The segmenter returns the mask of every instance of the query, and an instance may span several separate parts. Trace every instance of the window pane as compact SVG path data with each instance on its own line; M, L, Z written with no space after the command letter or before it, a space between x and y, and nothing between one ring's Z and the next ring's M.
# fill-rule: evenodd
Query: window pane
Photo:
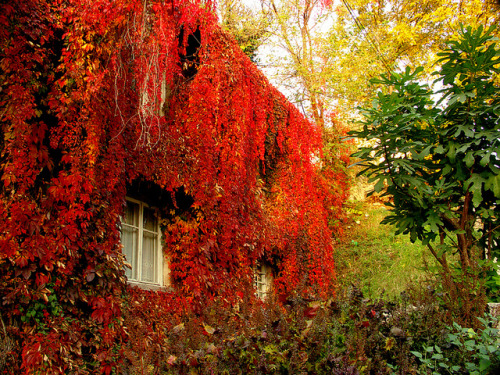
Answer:
M124 222L135 227L139 227L139 208L140 208L139 204L133 202L127 201L126 202L126 206L124 214L125 218L124 217Z
M154 211L148 208L144 207L143 216L143 227L144 229L149 231L156 232L157 230L157 220Z
M138 256L138 229L129 226L123 223L122 230L122 236L123 250L127 260L127 262L131 264L132 269L126 268L125 271L126 276L130 279L136 280L138 276L137 274L138 266L137 262L138 260L137 254Z
M269 292L271 280L271 269L264 265L255 267L257 268L254 271L254 285L256 294L259 298L264 299Z
M142 272L141 281L150 282L157 282L157 269L156 265L157 261L157 255L158 239L157 235L152 233L144 232L143 236L142 255Z

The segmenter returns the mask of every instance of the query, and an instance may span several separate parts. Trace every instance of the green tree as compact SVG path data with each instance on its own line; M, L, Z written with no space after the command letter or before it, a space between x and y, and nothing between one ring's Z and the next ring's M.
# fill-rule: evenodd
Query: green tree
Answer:
M439 0L343 0L336 3L335 10L336 17L324 44L324 48L319 50L324 59L328 59L334 67L327 83L334 93L340 107L349 113L357 105L365 105L373 95L376 87L371 87L366 84L370 79L404 66L423 66L426 73L430 73L436 60L436 54L447 39L456 34L460 23L477 27L482 24L484 28L498 23L499 13L497 7L491 1L477 0L457 1Z
M258 48L265 42L269 35L269 29L272 23L272 19L271 14L253 9L247 6L240 0L220 0L217 4L217 11L222 28L231 33L244 53L254 62L258 61L256 54Z
M348 119L359 116L354 108L359 105L365 105L376 91L378 87L366 85L369 79L404 65L414 66L423 65L427 74L435 61L438 48L446 38L455 33L459 22L475 26L495 24L499 14L494 4L480 0L457 1L433 0L420 1L412 0L345 0L338 2L327 0L253 0L253 6L248 6L249 2L241 0L220 0L218 4L218 13L223 27L234 35L243 50L260 66L271 81L310 119L323 129L326 154L334 148L346 149L339 142ZM349 170L354 176L355 168ZM363 185L357 180L355 185Z
M331 112L328 88L326 84L327 78L331 74L329 62L319 57L318 51L324 48L323 42L328 28L328 24L332 22L332 11L324 4L326 0L261 0L262 9L267 14L271 15L274 25L271 32L273 37L269 39L268 50L266 57L267 65L273 68L269 71L272 81L287 94L290 100L298 105L300 109L322 129L329 125L329 116Z
M384 221L395 225L399 233L410 234L412 241L422 241L439 263L449 294L450 302L458 303L460 310L465 316L471 315L479 300L473 298L481 259L500 257L499 241L500 165L500 88L498 82L500 67L500 52L493 36L494 27L473 29L461 27L458 39L448 41L446 49L439 53L436 87L442 87L436 92L418 80L423 68L384 75L372 82L386 88L377 94L371 107L363 110L363 129L352 133L358 137L374 141L374 147L362 147L354 156L362 159L363 171L375 183L375 190L391 197L392 214ZM455 273L457 264L460 271L460 277Z

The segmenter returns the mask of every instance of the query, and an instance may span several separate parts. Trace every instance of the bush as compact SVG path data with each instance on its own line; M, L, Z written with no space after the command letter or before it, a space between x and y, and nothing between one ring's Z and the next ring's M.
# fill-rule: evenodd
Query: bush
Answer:
M222 299L213 301L200 310L195 311L188 302L172 294L131 290L124 323L129 333L129 340L124 349L125 356L121 371L126 374L388 374L398 373L411 374L424 373L431 368L413 353L428 353L425 348L440 348L453 363L463 356L465 350L470 354L467 358L469 369L474 365L483 368L485 364L482 354L484 348L491 349L492 329L477 330L477 352L470 352L464 340L462 346L456 343L464 337L451 330L453 315L444 309L432 287L414 288L403 294L398 301L374 300L366 299L358 288L354 286L327 301L313 301L298 297L279 302L273 299L263 302L250 297L232 305ZM490 368L496 364L492 354ZM456 341L451 340L450 334L456 334ZM487 320L481 322L486 328Z
M486 314L484 318L477 318L483 327L476 331L471 328L464 328L456 323L447 327L448 331L444 348L437 345L424 346L422 351L411 351L419 360L423 369L432 371L432 374L438 374L443 371L452 374L489 374L496 370L500 370L500 352L498 330L492 327L497 325L498 320Z

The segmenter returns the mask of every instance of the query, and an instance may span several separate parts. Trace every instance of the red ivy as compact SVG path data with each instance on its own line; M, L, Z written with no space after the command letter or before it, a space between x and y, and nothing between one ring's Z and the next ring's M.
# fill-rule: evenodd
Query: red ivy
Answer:
M172 194L182 189L194 202L181 216L175 206L166 210L164 237L176 291L188 301L218 295L230 297L251 285L252 267L257 260L270 260L276 265L276 292L286 294L300 288L304 293L325 296L333 292L335 273L327 208L340 207L347 191L341 171L325 179L314 160L322 151L321 133L269 83L229 36L219 30L210 1L200 8L197 1L87 0L31 0L2 3L0 10L0 124L3 136L0 142L0 275L1 314L21 350L10 352L8 366L18 373L63 373L76 369L82 373L109 373L120 359L120 341L127 339L121 316L126 283L121 252L119 225L128 184L138 179L156 184ZM201 45L194 60L185 59L189 35L199 32ZM331 183L337 186L338 197L331 196Z

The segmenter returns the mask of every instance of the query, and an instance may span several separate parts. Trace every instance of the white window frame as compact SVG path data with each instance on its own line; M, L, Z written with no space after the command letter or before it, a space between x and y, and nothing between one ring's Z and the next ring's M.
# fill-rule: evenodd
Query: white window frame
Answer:
M164 264L163 257L163 253L161 237L160 221L158 216L156 222L157 244L156 242L157 250L157 255L154 266L156 267L156 280L153 282L142 280L142 251L144 232L154 233L143 228L143 217L145 208L153 208L144 202L127 196L125 201L137 204L139 205L139 211L138 226L136 227L130 224L125 223L125 214L122 220L122 234L123 232L123 227L126 226L136 228L138 229L137 260L137 279L127 278L129 284L138 286L149 289L156 288L164 286L163 273ZM125 245L122 240L123 247Z
M255 294L260 300L265 300L271 291L272 281L272 270L268 265L262 264L257 263L254 269L254 284Z

